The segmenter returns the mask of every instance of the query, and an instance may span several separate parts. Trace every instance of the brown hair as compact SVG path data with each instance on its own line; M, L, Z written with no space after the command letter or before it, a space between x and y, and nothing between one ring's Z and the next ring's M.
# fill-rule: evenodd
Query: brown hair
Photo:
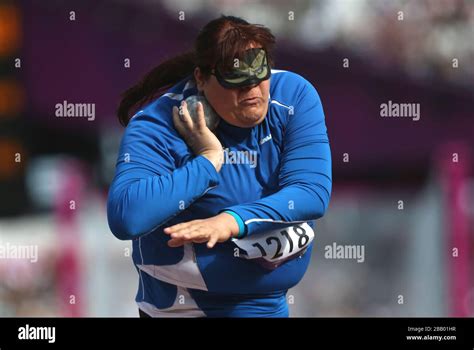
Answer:
M195 67L199 67L204 76L209 76L217 63L223 67L231 67L235 58L240 58L250 42L256 43L266 50L269 63L273 67L272 50L275 43L275 38L269 29L261 25L251 24L237 16L222 16L207 23L200 31L196 39L193 51L176 56L160 64L149 72L135 85L124 92L117 112L120 123L125 126L129 123L131 110L163 94L168 89L187 76L193 73Z

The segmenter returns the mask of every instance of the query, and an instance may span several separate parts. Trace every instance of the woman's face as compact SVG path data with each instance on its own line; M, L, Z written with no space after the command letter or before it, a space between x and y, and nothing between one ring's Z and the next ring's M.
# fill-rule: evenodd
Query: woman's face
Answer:
M217 113L222 118L228 123L232 125L244 128L250 128L262 122L266 115L268 106L270 79L265 80L255 85L239 88L228 89L221 86L214 75L206 77L202 74L199 68L195 68L194 76L197 83L197 87L200 92L203 92L206 98ZM249 46L250 49L255 46Z

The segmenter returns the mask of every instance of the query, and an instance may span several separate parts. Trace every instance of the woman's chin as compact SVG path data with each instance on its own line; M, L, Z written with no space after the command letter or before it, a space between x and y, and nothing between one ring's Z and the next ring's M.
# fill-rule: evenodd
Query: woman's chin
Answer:
M259 106L252 106L245 109L242 114L239 115L237 119L245 126L243 127L252 127L259 124L264 120L266 112Z
M238 118L239 124L241 124L240 127L250 128L261 123L263 120L265 116L254 114L252 115L248 115L242 116Z

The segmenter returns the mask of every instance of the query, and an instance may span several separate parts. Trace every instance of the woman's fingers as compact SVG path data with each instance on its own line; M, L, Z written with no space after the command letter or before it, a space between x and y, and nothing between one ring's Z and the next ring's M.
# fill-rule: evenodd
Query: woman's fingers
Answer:
M183 245L187 242L181 239L170 239L167 243L169 247L178 247Z
M178 107L174 106L173 109L173 122L175 127L180 135L181 135L185 134L186 130L184 126L182 120L181 122L180 117Z
M187 109L187 105L184 100L179 108L175 106L173 108L173 121L174 125L178 131L183 137L188 136L190 132L193 128L193 123L191 118Z
M204 243L208 242L208 238L206 237L202 238L196 238L191 241L194 243Z
M207 126L205 120L204 111L203 106L201 102L198 102L196 106L197 112L197 125L199 129L203 129L208 127Z
M209 228L202 226L192 229L187 229L178 235L172 234L171 237L172 245L176 241L182 241L185 243L189 242L198 243L204 243L209 241L211 237L211 232L212 232Z
M207 247L210 249L214 247L218 240L218 235L216 234L213 235L212 234L207 244Z
M213 133L207 128L205 120L204 108L201 102L196 105L197 118L194 122L190 115L187 103L184 100L179 107L173 107L173 122L176 129L187 145L195 155L201 155L207 158L213 164L217 171L221 169L224 156L222 144L214 133Z
M199 238L188 239L190 240L182 239L175 239L173 238L168 241L168 246L173 248L182 246L187 243L195 243L199 244L201 243L205 243L209 241L209 238L207 237L197 237Z
M178 231L171 233L171 238L183 238L188 239L190 236L191 238L190 234L200 228L199 226L191 226L189 227L183 228Z
M164 232L172 237L168 242L169 246L176 247L181 246L186 243L207 243L208 248L213 248L218 243L227 241L232 235L231 229L228 226L227 215L219 215L215 217L195 220L178 224L165 228Z
M167 234L171 234L177 232L181 231L180 230L188 228L198 224L203 220L193 220L191 221L182 223L171 226L164 229L164 232Z
M208 238L209 234L209 229L201 226L196 228L192 229L191 228L178 237L175 237L184 239L188 241L192 241L196 239Z
M206 231L205 228L198 224L194 225L193 225L179 229L180 230L178 230L167 234L170 234L172 239L183 239L190 240L190 239L198 237Z
M178 107L178 112L180 119L183 123L188 129L192 129L193 125L193 122L191 117L187 108L187 103L184 101L182 101L182 102L179 108Z

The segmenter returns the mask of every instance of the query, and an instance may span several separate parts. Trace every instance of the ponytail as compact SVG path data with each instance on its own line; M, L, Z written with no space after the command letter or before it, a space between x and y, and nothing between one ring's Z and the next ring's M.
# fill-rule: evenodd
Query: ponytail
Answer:
M127 126L131 117L130 112L135 109L154 98L158 97L168 89L187 76L193 73L195 65L195 56L194 52L189 52L172 58L162 63L154 68L143 77L141 81L124 92L120 103L117 112L118 117L120 122L123 126Z

